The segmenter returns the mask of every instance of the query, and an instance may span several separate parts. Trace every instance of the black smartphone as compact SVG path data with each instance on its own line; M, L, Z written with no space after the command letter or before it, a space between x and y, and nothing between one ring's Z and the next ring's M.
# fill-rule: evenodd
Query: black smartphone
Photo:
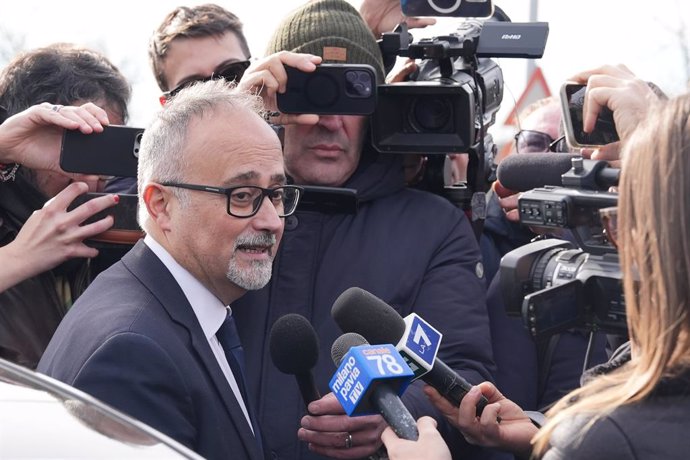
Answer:
M280 112L289 113L356 115L370 115L376 109L376 90L377 84L375 71L372 66L361 64L321 64L312 72L304 72L291 66L285 66L287 74L287 87L285 92L277 94L277 105Z
M77 130L65 130L62 141L60 165L66 172L125 177L136 177L139 152L141 139L144 129L117 125L109 125L100 133L84 134Z
M82 225L93 223L110 215L113 216L114 223L112 227L101 234L91 237L90 240L95 242L119 244L133 244L139 239L143 237L143 232L140 228L137 221L137 211L138 199L137 195L129 194L119 194L120 199L117 205L103 210L95 214L84 221ZM109 194L103 193L88 193L77 196L68 207L69 212L84 203L88 201Z
M568 82L561 86L561 96L562 111L565 128L565 133L568 144L574 147L596 147L608 144L619 140L619 138L613 118L613 112L606 107L602 108L599 114L592 132L588 133L584 132L583 127L583 107L586 89L586 85Z
M400 2L402 11L405 16L428 16L475 17L487 18L493 15L493 4L492 0L401 0Z

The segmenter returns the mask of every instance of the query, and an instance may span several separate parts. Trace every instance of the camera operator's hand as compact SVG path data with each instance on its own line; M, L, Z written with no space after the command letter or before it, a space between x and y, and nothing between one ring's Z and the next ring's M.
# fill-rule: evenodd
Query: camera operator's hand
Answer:
M59 166L59 160L62 136L64 129L77 129L86 134L103 131L103 126L110 124L107 115L104 110L89 102L80 106L63 106L44 103L33 106L8 118L0 127L0 163L18 163L33 169L48 170L55 171L76 179L82 179L89 176L65 173Z
M119 200L118 195L106 195L90 200L70 211L66 209L76 197L87 192L88 186L81 182L75 182L68 186L45 204L42 209L35 211L29 218L12 242L0 248L0 260L4 261L0 269L0 292L17 283L51 269L72 258L92 258L98 254L98 250L83 243L84 240L108 230L113 224L113 217L109 216L89 224L81 225L88 218L101 211L117 204Z
M253 62L245 72L237 86L238 90L250 92L261 96L266 110L278 113L276 94L285 92L287 87L287 75L284 64L306 72L313 72L322 61L321 57L309 54L282 51ZM312 125L318 123L320 116L313 114L279 114L270 118L271 123L282 125L291 124L305 124Z
M646 115L649 107L660 98L645 81L638 78L625 66L621 64L614 66L608 65L579 73L570 79L587 85L583 110L583 128L585 132L592 132L598 115L603 107L607 107L612 111L617 131L622 142L628 139L637 126ZM614 166L619 167L620 145L615 143L591 152L591 159L607 160ZM590 152L584 152L584 155L589 156Z
M387 425L380 415L373 415L357 417L348 417L332 392L320 399L309 404L308 409L309 415L304 416L301 421L301 427L298 431L298 437L301 441L309 443L310 450L324 456L343 459L359 459L374 454L382 444L381 434Z
M430 386L425 386L424 391L432 402L449 421L453 425L458 429L469 443L489 447L494 447L512 452L518 455L528 457L531 450L531 440L538 430L522 409L516 404L502 395L491 382L483 382L470 390L463 398L458 408L454 406ZM481 417L476 417L476 407L482 394L488 399L489 403L483 410Z
M400 0L363 0L359 10L361 15L376 38L380 38L383 33L393 31L398 24L405 20L409 29L420 28L435 24L436 20L432 18L405 17L402 12L401 7Z
M419 68L413 59L407 59L400 65L396 64L390 72L386 77L386 83L388 84L402 82L407 81L409 76L413 73Z
M419 433L419 438L416 442L399 438L391 428L387 427L382 434L381 438L385 445L388 455L391 460L403 460L407 459L414 460L420 459L435 460L451 460L451 455L449 450L443 439L437 429L437 423L432 417L424 416L417 421L417 425Z
M505 214L507 220L514 222L519 223L518 201L519 199L520 193L511 191L502 187L496 180L494 188L499 198L499 204ZM498 191L502 189L504 191L509 192L509 194L504 193L502 196Z

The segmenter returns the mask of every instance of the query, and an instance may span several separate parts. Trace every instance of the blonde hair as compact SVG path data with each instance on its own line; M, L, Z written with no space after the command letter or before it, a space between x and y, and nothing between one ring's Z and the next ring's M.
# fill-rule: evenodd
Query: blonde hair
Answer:
M654 390L662 377L676 374L690 364L690 318L688 314L690 298L690 109L690 95L685 95L651 108L648 117L625 144L623 151L623 169L619 191L618 233L628 327L633 350L632 360L612 373L599 377L561 399L548 413L549 421L533 440L535 455L543 455L549 446L549 438L560 423L580 414L592 415L592 420L581 429L580 439L597 420L623 405L643 400Z

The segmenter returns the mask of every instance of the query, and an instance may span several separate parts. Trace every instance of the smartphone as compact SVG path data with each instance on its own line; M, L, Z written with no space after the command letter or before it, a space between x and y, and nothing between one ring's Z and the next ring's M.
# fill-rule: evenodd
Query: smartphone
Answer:
M114 125L104 126L103 132L99 133L84 134L77 130L65 130L62 141L60 160L60 167L66 172L125 177L136 177L140 143L144 129L132 127Z
M113 216L114 222L112 227L101 234L93 236L89 240L94 242L133 245L144 235L137 222L137 211L138 199L137 195L129 194L119 194L120 200L115 206L105 209L95 214L84 221L81 225L92 223L102 219L110 215ZM103 193L88 193L77 196L68 207L69 212L84 203L92 199L109 194Z
M583 108L586 85L567 82L561 86L561 99L563 118L565 126L565 133L568 144L574 147L597 147L615 142L619 140L619 138L614 121L612 111L606 107L602 108L596 121L594 129L591 133L585 133L583 129Z
M290 66L284 66L287 73L287 87L285 92L277 94L277 105L280 112L285 113L292 113L354 115L370 115L376 109L376 90L377 84L375 71L372 66L361 64L321 64L312 72L305 72Z
M400 2L402 11L405 16L428 16L473 17L485 18L493 16L493 4L492 0L401 0Z

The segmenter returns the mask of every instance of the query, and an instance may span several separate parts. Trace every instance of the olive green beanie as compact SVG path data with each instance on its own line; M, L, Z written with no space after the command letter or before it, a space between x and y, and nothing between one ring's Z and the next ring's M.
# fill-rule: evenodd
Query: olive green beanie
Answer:
M273 34L266 51L267 55L282 51L314 54L322 57L324 62L334 63L369 64L376 70L378 84L384 83L383 61L376 39L356 9L344 0L313 0L294 11L284 19Z

